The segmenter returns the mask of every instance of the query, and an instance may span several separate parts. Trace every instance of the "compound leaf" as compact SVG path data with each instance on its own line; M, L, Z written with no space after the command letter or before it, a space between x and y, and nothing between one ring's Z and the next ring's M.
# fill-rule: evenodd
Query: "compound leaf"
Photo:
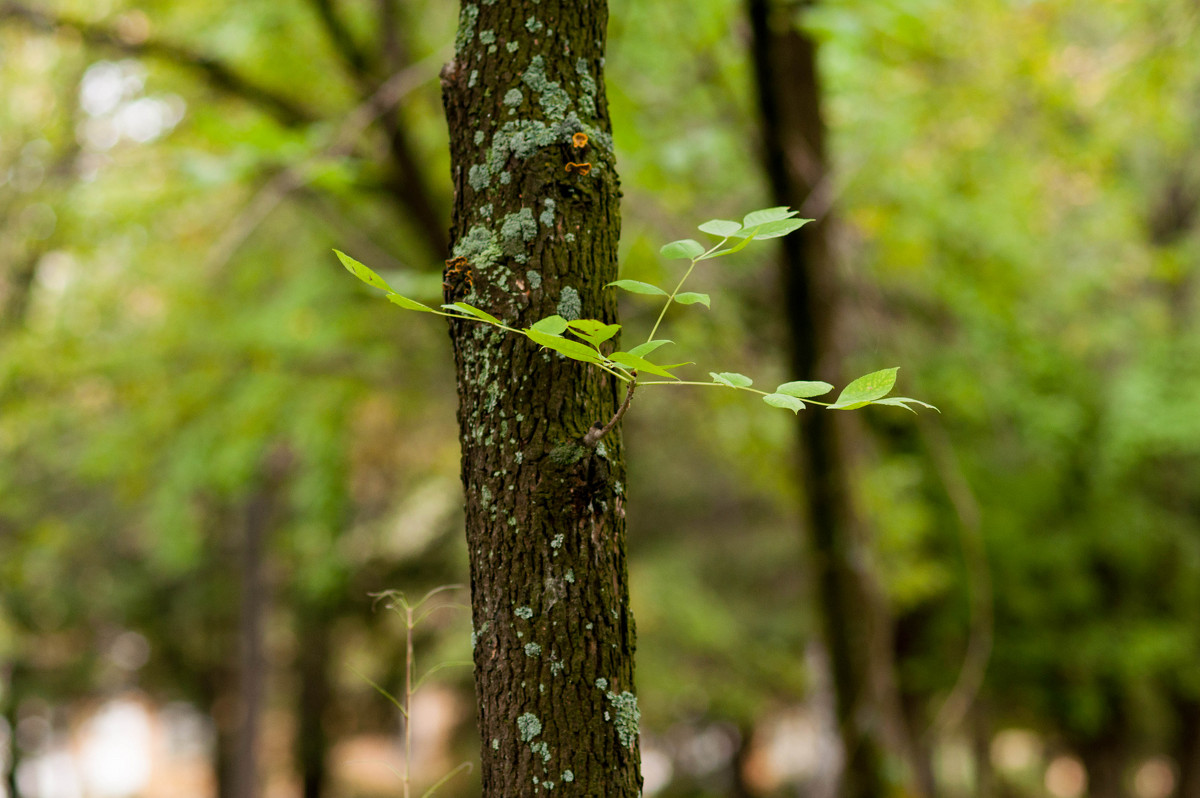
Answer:
M820 381L795 381L782 384L776 388L776 393L799 398L808 398L823 395L832 390L834 386L826 382Z
M753 380L745 375L738 373L727 372L719 373L709 372L714 382L730 387L737 388L749 387L753 384Z
M360 262L340 251L335 249L335 254L347 270L363 282L371 286L392 293L391 287L374 271Z
M636 294L668 296L668 292L658 287L651 284L639 281L627 279L623 279L606 284L606 287L614 286Z
M413 310L427 312L436 312L434 309L421 303L403 296L394 292L385 295L387 299L397 305L403 308Z
M793 396L780 393L774 393L763 396L763 401L772 406L792 410L795 414L804 409L805 405L802 400Z
M672 242L665 245L661 248L660 252L664 257L672 259L694 259L704 254L707 249L697 241L690 239L685 239Z
M886 396L891 390L896 382L898 367L894 367L870 373L855 380L845 387L835 403L829 409L856 409Z
M706 307L711 307L710 302L710 298L708 294L692 292L682 292L675 296L674 301L682 305L702 304Z

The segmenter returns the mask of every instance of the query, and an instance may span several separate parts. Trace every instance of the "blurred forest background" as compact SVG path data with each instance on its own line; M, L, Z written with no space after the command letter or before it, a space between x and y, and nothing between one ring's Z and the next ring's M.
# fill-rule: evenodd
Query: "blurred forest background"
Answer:
M267 797L399 795L400 721L373 685L402 690L404 624L370 597L391 588L413 595L465 579L453 369L445 327L373 297L332 258L335 245L376 268L402 293L430 302L440 297L451 188L437 73L452 51L458 4L441 0L0 1L0 688L3 795L36 798L132 795L237 798L249 717ZM1200 797L1200 333L1195 318L1200 262L1200 2L1182 0L825 0L775 9L774 24L817 44L829 166L800 210L826 223L841 290L835 339L846 374L902 365L899 392L938 404L941 416L874 407L857 414L851 492L868 541L856 562L890 624L887 660L907 743L888 765L916 772L929 796ZM645 390L625 420L630 476L629 526L647 796L828 796L840 759L826 653L816 642L794 419L737 392ZM791 91L786 71L761 84L749 1L612 2L607 75L623 189L622 275L659 282L669 268L656 251L703 221L773 204L759 97ZM763 244L698 274L714 308L680 315L670 336L713 369L736 368L764 381L818 377L791 373L777 249ZM470 668L446 668L421 691L414 706L414 778L425 786L475 754ZM446 607L417 629L418 669L470 658L468 614ZM439 795L478 795L471 776L457 776ZM646 304L627 302L626 324L651 322Z

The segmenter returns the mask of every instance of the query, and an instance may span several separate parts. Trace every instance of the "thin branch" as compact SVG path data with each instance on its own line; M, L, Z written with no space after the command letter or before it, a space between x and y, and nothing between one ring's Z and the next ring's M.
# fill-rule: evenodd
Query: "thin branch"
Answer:
M181 45L155 39L148 39L140 42L127 39L111 28L65 17L11 0L0 4L0 20L12 19L20 21L37 30L48 33L64 30L75 31L87 44L112 49L132 56L156 58L201 73L210 85L225 92L239 97L262 108L284 125L295 128L318 120L317 114L276 90L257 83L234 70L223 62Z
M945 735L958 726L971 708L982 686L993 644L994 632L994 615L991 577L982 530L982 510L965 477L953 447L940 426L921 419L918 425L929 450L934 467L959 520L965 564L968 572L971 618L967 648L958 678L925 734Z
M332 44L356 81L361 87L368 83L368 74L369 68L367 58L357 44L346 25L338 15L332 0L309 0L309 4L318 16Z
M292 165L270 179L227 227L225 232L209 252L206 267L209 272L222 270L239 248L289 193L306 185L311 178L305 167L322 160L335 160L347 156L353 151L356 141L371 123L397 105L404 96L434 75L445 54L438 52L392 76L372 95L346 115L342 124L327 147L308 159Z
M594 425L583 438L583 445L590 447L595 447L601 438L613 429L629 408L637 385L636 376L637 372L633 370L632 375L635 379L630 380L625 399L608 423L603 426Z

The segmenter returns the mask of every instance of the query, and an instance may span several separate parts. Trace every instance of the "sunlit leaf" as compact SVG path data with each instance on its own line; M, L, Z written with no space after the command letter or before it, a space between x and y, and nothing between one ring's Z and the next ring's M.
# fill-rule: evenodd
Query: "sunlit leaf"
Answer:
M522 332L534 342L546 348L552 349L572 359L589 363L598 364L602 362L601 356L593 349L580 342L545 333L531 328Z
M660 253L665 257L671 259L694 259L705 253L706 248L697 241L690 239L685 239L666 244L661 248Z
M459 301L451 304L443 304L442 307L448 309L455 309L474 317L494 324L501 325L501 320L488 313L463 302Z
M783 220L798 215L798 211L793 211L786 206L777 206L748 213L744 218L742 226L743 230L751 228L767 223Z
M917 412L907 404L909 403L917 404L940 413L940 411L937 407L922 401L907 397L889 397L872 401L870 404L897 406L903 407L911 412Z
M820 381L794 381L779 385L775 393L801 398L806 398L818 396L825 394L832 390L834 386L826 382Z
M710 298L708 294L692 292L682 292L675 296L674 301L682 305L702 304L706 307L711 307L710 302Z
M674 379L680 379L666 369L686 364L676 364L669 366L663 366L652 363L639 356L629 352L614 352L608 359L629 369Z
M751 228L744 228L743 232L748 234L753 232L756 238L763 240L781 237L798 229L813 220L809 219L787 219L767 223Z
M568 327L568 321L559 315L551 315L540 320L531 325L531 329L544 333L552 335L561 335Z
M636 294L668 296L668 292L654 285L636 280L623 279L609 283L606 287L614 286Z
M629 350L629 354L640 357L644 357L657 349L663 345L674 342L667 339L658 339L649 341L636 346Z
M804 409L805 405L801 399L780 393L774 393L763 396L763 401L772 406L782 408L789 409L796 413Z
M393 291L386 281L371 269L360 262L340 251L335 249L333 251L346 269L364 283L388 292Z
M729 237L734 235L741 230L741 225L733 221L718 219L713 219L702 224L697 228L703 232L720 237Z
M740 239L737 243L730 247L716 252L709 255L706 259L711 259L728 255L739 251L747 246L750 242L756 238L757 231L750 231L746 237Z
M891 390L896 382L898 367L894 367L870 373L853 381L844 389L830 409L856 409L886 396Z
M612 338L622 327L618 324L606 324L602 321L591 319L584 319L568 322L568 327L576 334L593 344L597 345Z
M397 305L406 309L427 312L436 312L434 309L421 303L393 292L386 295L387 299Z
M753 380L745 375L739 373L727 372L719 373L709 372L714 382L731 387L737 388L753 386Z

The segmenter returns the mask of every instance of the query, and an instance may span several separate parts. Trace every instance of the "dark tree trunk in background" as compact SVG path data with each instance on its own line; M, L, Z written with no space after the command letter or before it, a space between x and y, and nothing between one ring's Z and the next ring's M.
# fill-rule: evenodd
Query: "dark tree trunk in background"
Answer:
M624 511L624 463L619 429L591 449L581 443L591 425L611 419L624 392L616 379L476 323L450 323L457 372L467 539L470 557L475 668L484 795L493 798L540 794L616 798L638 796L641 785L633 677L634 628L628 601ZM603 81L607 7L599 0L500 0L462 5L456 55L442 73L455 191L452 255L468 261L473 280L448 277L447 295L489 311L511 326L524 326L550 314L614 321L617 301L603 286L616 277L619 190ZM576 149L571 140L577 132L587 135L587 146Z
M269 590L265 571L264 554L272 524L276 521L280 488L291 456L281 447L270 452L264 459L258 488L245 507L241 559L238 683L236 749L233 756L231 790L232 798L257 798L260 794L260 767L259 760L261 719L266 697L267 658L265 650L264 623L269 603Z
M11 662L7 675L7 689L4 694L4 717L8 727L8 750L5 754L7 761L6 785L7 793L10 798L20 798L21 794L18 790L16 774L20 761L20 750L17 738L20 696L23 688L24 666L19 658Z
M908 758L895 682L889 623L880 588L871 565L866 531L856 514L848 450L853 417L838 412L808 411L799 414L800 457L807 516L808 543L818 619L831 666L837 719L846 756L840 792L844 798L877 798L890 792L888 772ZM837 340L838 289L827 214L830 194L815 44L796 27L796 5L761 0L747 0L753 36L752 50L763 129L765 166L775 204L799 208L801 216L817 218L797 233L781 239L784 293L791 340L791 365L795 378L843 383Z
M325 714L334 695L330 669L333 652L331 645L331 616L327 607L316 601L299 608L299 647L296 666L299 679L297 702L296 765L300 772L303 798L320 798L325 790L327 779L327 760L329 740L325 727Z
M1174 755L1179 767L1179 779L1177 798L1200 798L1200 702L1193 698L1177 697L1173 703L1178 723L1177 740Z

